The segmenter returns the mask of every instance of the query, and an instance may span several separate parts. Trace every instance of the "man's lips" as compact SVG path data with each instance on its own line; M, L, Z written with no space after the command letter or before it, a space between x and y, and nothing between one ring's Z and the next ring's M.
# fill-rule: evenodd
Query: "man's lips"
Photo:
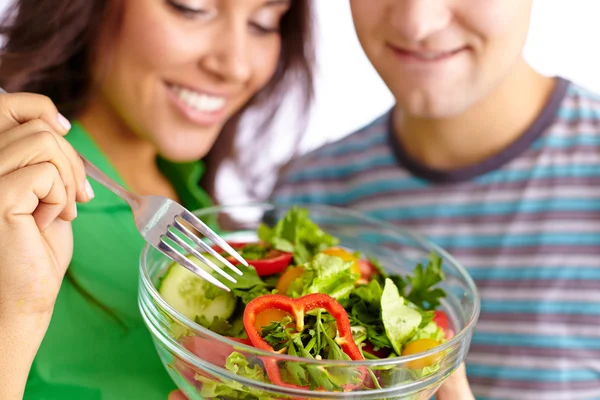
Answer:
M403 59L410 61L428 63L433 63L446 60L451 58L462 51L466 50L466 47L457 48L452 50L415 50L407 49L391 45L388 46L394 51L394 53Z

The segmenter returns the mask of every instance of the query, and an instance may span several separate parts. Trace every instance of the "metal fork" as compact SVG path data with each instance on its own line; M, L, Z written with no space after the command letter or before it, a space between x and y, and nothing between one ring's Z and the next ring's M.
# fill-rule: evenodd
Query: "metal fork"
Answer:
M243 265L248 266L247 262L224 240L193 214L176 202L168 198L160 196L140 196L128 191L105 174L98 168L79 153L84 164L87 175L91 177L126 201L132 210L136 227L145 240L169 258L192 272L226 291L230 291L230 289L202 268L192 262L168 243L166 239L170 240L198 259L225 278L233 283L238 282L195 248L187 243L172 231L176 230L189 239L200 248L206 251L236 273L241 276L242 272L185 226L182 222L186 222L199 232L215 243L219 248L225 251ZM0 87L0 93L9 93Z
M239 275L243 275L242 272L186 227L182 222L186 222L221 248L242 264L248 267L248 264L235 250L198 218L178 203L168 198L160 196L140 196L128 191L105 174L80 154L84 164L87 175L91 177L126 201L132 209L135 223L140 233L145 240L172 260L224 290L229 291L226 286L205 270L192 262L168 243L165 239L169 239L189 253L190 253L232 283L236 283L235 279L206 257L199 251L173 232L170 228L181 233L199 247L210 254Z

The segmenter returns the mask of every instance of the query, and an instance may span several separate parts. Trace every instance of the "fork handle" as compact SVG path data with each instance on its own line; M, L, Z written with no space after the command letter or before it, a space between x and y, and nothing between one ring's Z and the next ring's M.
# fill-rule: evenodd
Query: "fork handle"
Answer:
M127 190L112 179L108 176L92 163L85 158L85 157L78 153L79 157L82 159L85 169L87 175L91 177L98 182L126 201L131 207L137 206L138 202L137 196Z

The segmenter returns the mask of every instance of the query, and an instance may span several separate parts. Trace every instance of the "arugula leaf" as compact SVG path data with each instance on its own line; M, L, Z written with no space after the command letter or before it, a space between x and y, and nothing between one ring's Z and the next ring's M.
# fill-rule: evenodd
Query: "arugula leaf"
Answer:
M288 316L283 318L281 321L273 322L262 328L261 335L266 342L277 351L290 346L293 341L294 329L287 326L292 322L292 318Z
M432 288L444 279L444 275L442 269L442 258L433 251L429 257L429 262L425 269L420 262L416 267L413 275L408 277L407 280L411 288L406 297L412 303L425 310L435 310L440 304L439 299L445 297L446 293L442 288Z
M285 349L288 355L314 359L311 351L307 349L303 341L310 337L308 342L312 351L318 352L322 349L314 347L314 341L309 340L314 337L315 333L314 329L306 329L302 332L295 332L293 328L288 327L292 320L289 316L278 322L274 322L263 328L261 334L266 342L270 345L277 351ZM288 380L299 386L304 386L319 387L314 381L314 377L311 381L311 375L305 363L295 362L285 362L285 368L279 372L288 373L285 376Z
M309 384L308 377L308 371L304 368L302 363L294 362L286 362L285 367L290 379L297 385L302 386L306 386ZM301 355L296 350L296 346L292 345L288 347L288 355L300 357Z
M311 260L313 256L322 251L338 244L339 239L328 234L321 230L320 227L309 218L309 213L307 209L292 207L283 218L278 221L272 229L262 223L259 227L257 233L261 241L271 244L274 248L283 251L293 251L295 264L303 264Z
M240 298L244 304L248 304L253 299L262 295L270 293L272 288L268 284L267 282L262 280L257 274L256 270L252 267L246 267L240 264L236 266L244 273L240 276L236 276L237 283L232 283L228 282L227 285L234 295Z
M398 289L391 279L386 279L385 285L381 299L381 316L386 333L396 354L401 354L402 347L417 331L422 319L421 314L413 308L405 304L405 299L400 296Z
M360 301L354 304L349 315L350 322L352 326L362 326L366 328L367 334L367 338L376 348L385 347L390 348L392 347L390 342L386 335L384 327L380 317L380 310L375 315L372 309L368 307L364 301Z
M304 265L304 271L301 277L302 290L299 294L296 290L299 283L294 282L293 286L291 285L287 293L293 297L298 297L312 293L324 293L340 301L346 300L354 289L354 283L359 276L351 271L352 261L345 261L336 256L331 256L323 254L317 254L310 262Z
M349 304L346 308L348 311L350 322L352 326L361 326L366 328L367 339L375 348L392 348L391 344L386 334L381 315L381 304L382 290L380 284L376 280L372 280L366 285L359 286L352 292L349 300Z
M286 349L287 354L308 359L349 360L349 356L345 354L339 344L334 340L337 330L334 317L319 309L315 315L311 314L306 315L303 332L296 332L294 328L288 327L292 319L288 317L264 327L261 334L266 342L276 350ZM331 391L337 391L342 390L340 386L357 380L359 375L356 371L341 370L339 371L332 368L325 369L319 366L310 365L306 363L300 362L286 362L285 367L281 370L283 378L297 385L310 387L312 389L322 388Z
M376 350L382 348L393 348L388 338L383 325L374 326L367 326L367 335L369 342L373 345Z

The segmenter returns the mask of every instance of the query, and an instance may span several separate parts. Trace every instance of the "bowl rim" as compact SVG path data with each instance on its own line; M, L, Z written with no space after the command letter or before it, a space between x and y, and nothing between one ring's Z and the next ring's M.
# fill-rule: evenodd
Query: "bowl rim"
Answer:
M147 255L152 246L146 242L140 256L140 277L142 285L148 292L153 300L159 303L160 307L167 310L170 316L206 337L259 357L273 357L280 361L299 362L330 367L352 366L379 367L402 364L417 360L445 351L460 342L475 328L480 312L480 297L476 285L464 267L447 252L430 240L412 231L363 214L359 211L353 209L327 205L306 203L282 204L274 202L234 202L193 211L196 216L210 215L236 208L280 208L284 209L294 206L308 208L329 210L349 216L376 225L398 234L409 236L422 246L437 253L453 264L473 294L473 301L474 305L472 314L463 328L447 341L427 351L411 355L373 360L317 360L266 351L236 341L211 331L180 313L167 303L159 294L152 282L145 267ZM182 350L193 359L199 357L181 345Z

